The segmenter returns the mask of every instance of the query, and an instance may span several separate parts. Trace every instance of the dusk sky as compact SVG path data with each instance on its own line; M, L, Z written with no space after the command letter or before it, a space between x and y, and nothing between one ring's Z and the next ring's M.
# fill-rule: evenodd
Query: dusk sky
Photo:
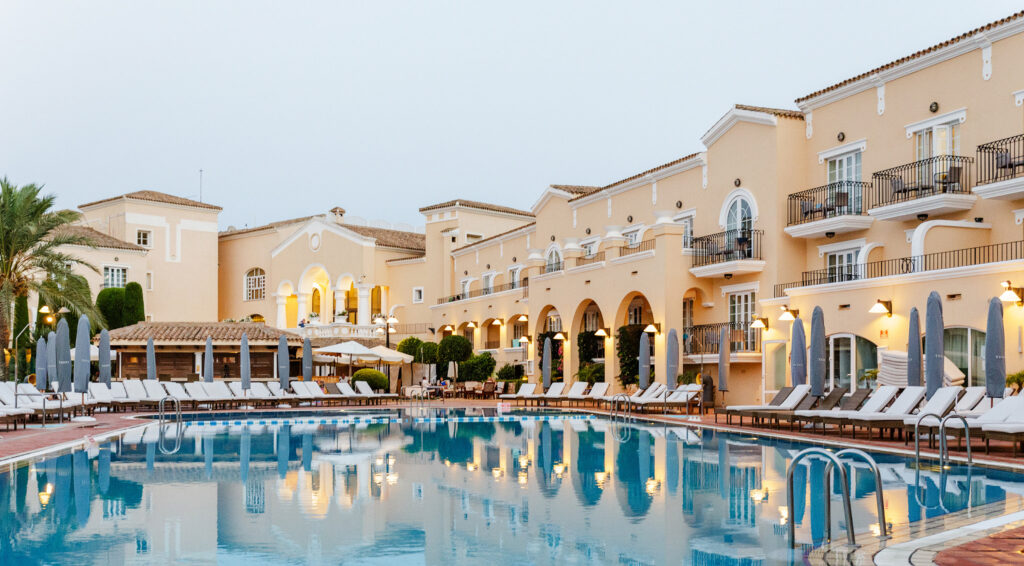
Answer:
M353 216L422 225L418 207L454 198L476 199L528 209L549 183L605 184L703 148L698 138L734 103L795 108L793 99L1022 9L1018 1L845 2L821 10L822 2L389 2L131 1L3 2L0 6L0 78L0 173L17 183L43 183L63 208L143 188L199 199L199 168L204 170L203 200L224 206L220 227L257 224L344 207Z

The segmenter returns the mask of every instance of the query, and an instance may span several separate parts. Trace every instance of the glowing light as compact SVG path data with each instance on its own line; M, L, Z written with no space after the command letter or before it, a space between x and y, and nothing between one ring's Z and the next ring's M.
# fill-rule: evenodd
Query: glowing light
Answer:
M780 520L783 523L787 522L789 517L788 507L784 506L780 506L778 509Z
M50 500L54 490L54 487L52 483L46 483L44 490L39 493L39 501L43 507L47 506Z
M501 326L502 322L500 319L494 319L496 320L492 321L492 326Z
M762 318L755 318L753 322L752 322L750 326L752 328L764 329L766 326Z
M530 464L529 456L524 454L518 457L518 463L520 468L528 468Z
M565 335L561 332L557 332L553 337L554 340L558 340L565 341L566 339Z
M600 337L607 337L607 334L604 328L600 328L596 331L595 332L595 336Z
M518 317L518 321L523 322L529 321L528 320L528 316L524 314Z
M788 309L785 309L778 319L780 321L794 321L795 319L793 312Z
M645 490L648 495L654 495L659 490L660 486L660 482L654 478L649 478L645 483Z
M556 476L561 477L564 473L566 469L565 464L559 462L553 465L553 470Z
M520 471L519 473L518 471L518 476L517 480L520 485L525 486L528 482L528 475L526 471Z
M467 323L467 328L476 328L476 326L475 322L471 321Z
M755 489L750 491L750 499L756 503L760 503L766 499L767 495L767 491L763 489Z
M872 314L884 314L888 315L891 314L891 302L878 299L868 312Z
M499 468L493 468L492 470L492 474L495 479L499 479L505 475L505 471L503 468L497 467Z
M1000 301L1005 302L1017 302L1021 301L1021 297L1011 288L1007 288L999 297Z
M471 471L476 471L479 467L476 463L472 462L468 462L466 465L467 470L473 472Z
M595 479L596 483L599 488L603 489L609 477L608 473L604 471L595 472Z
M386 481L388 485L393 485L397 484L399 477L397 473L388 473L386 476Z
M657 327L653 324L649 324L642 330L646 333L656 334L658 331Z

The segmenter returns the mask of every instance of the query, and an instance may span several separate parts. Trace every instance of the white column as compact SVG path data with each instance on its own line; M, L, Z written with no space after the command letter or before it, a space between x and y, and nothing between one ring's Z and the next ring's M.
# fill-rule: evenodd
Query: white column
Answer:
M297 321L304 319L308 319L309 311L309 303L310 293L297 293Z
M362 325L367 325L371 324L371 305L370 296L371 286L364 284L356 286L358 299L358 303L357 324Z
M282 295L276 295L277 315L276 327L280 329L287 329L287 320L286 307L287 297Z
M386 319L389 314L389 305L388 296L389 288L385 287L381 287L380 296L381 294L381 313Z
M332 321L337 322L344 322L344 319L338 320L334 320L333 314L347 309L347 305L345 303L345 292L341 290L333 290L334 299L333 304Z

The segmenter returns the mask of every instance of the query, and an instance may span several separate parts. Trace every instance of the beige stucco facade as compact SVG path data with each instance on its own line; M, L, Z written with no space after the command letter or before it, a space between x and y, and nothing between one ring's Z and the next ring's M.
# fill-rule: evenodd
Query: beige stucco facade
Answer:
M458 199L424 207L422 232L376 227L348 219L341 208L255 228L214 232L217 211L117 199L82 207L88 226L129 241L138 229L154 230L150 250L117 255L132 273L153 271L155 284L146 301L155 319L256 319L309 336L334 339L379 337L378 315L396 318L396 339L409 335L435 340L448 333L463 333L503 363L524 363L531 380L538 379L539 335L562 330L565 378L571 381L580 366L575 339L582 330L604 330L606 378L614 383L620 370L615 354L615 331L626 323L654 325L654 379L666 382L668 330L677 330L685 369L698 369L718 382L718 338L724 327L732 349L727 402L757 402L787 382L791 323L779 320L780 308L789 308L807 322L815 305L823 309L828 337L828 381L837 384L855 383L877 364L879 350L907 350L907 313L916 306L924 316L925 298L933 289L944 299L948 357L966 372L969 384L980 384L987 301L1003 292L1002 281L1024 288L1024 26L1020 17L1005 20L796 100L797 110L735 105L710 128L690 155L601 187L553 185L543 190L529 211ZM1009 301L1004 303L1008 370L1024 370L1021 339L1024 310ZM892 317L867 312L878 301L891 301ZM760 318L766 329L750 326Z

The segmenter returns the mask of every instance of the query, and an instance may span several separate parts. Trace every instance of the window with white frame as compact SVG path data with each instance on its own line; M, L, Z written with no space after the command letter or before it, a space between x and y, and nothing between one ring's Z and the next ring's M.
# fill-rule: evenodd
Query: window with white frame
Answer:
M467 279L461 282L461 290L462 298L467 298L469 294L471 281Z
M520 279L520 274L521 268L516 267L508 269L508 278L512 288L514 289L519 288L521 284Z
M265 299L265 271L260 268L252 268L245 274L245 301L261 300Z
M582 330L588 332L593 332L598 330L599 326L599 312L595 309L589 309L584 313L583 320Z
M482 278L482 286L483 294L491 294L493 291L493 283L495 274L491 273L492 274L485 274Z
M828 274L829 282L837 282L853 280L857 278L857 257L859 252L859 248L851 248L827 253L826 258L826 266Z
M592 257L597 253L598 249L598 244L595 240L591 242L587 242L580 244L583 249L585 257Z
M643 323L643 319L644 301L638 297L633 299L628 307L627 314L627 324L632 325L638 325Z
M520 341L527 333L527 323L522 321L516 321L512 327L512 347L521 347L525 346L525 342Z
M546 319L546 332L562 332L562 321L559 314L549 314Z
M118 266L104 266L103 270L104 278L104 288L122 288L126 285L127 279L127 268Z
M691 249L693 244L693 226L694 216L687 216L677 220L677 223L683 227L682 242L682 249Z
M683 328L689 328L694 326L694 298L687 298L683 299L682 308L682 324Z
M960 149L960 130L959 119L946 123L933 126L919 131L915 133L915 155L917 160L923 160L933 157L945 155L959 155Z
M740 197L735 199L730 203L727 215L727 220L726 229L729 231L748 231L752 229L752 209L749 202L744 198Z
M147 230L138 230L136 235L137 241L137 245L144 247L151 247L151 231Z
M545 268L545 273L549 273L563 270L562 256L557 249L552 249L547 253Z
M424 302L424 287L414 287L412 293L412 303L420 303Z
M861 187L859 183L862 179L862 151L856 151L829 159L827 165L829 194L824 195L828 209L843 214L849 213L860 214L862 200Z
M623 235L626 239L626 244L630 247L636 246L640 240L640 230L636 229L628 232L624 232Z
M731 344L734 351L753 351L756 344L756 329L749 327L753 320L756 298L756 293L752 291L729 293L729 321L732 332Z

